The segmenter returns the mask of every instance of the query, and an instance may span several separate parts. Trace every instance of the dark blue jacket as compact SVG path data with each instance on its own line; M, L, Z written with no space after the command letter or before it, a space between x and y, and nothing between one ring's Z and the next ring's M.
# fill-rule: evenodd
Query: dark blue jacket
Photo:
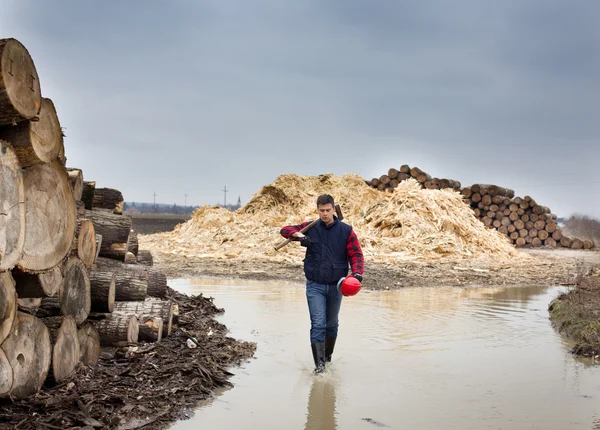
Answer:
M340 278L347 276L349 268L347 249L347 243L348 237L352 231L352 227L334 218L334 222L327 227L321 220L305 234L311 239L311 245L307 250L304 262L304 271L307 279L318 283L327 284L337 283Z

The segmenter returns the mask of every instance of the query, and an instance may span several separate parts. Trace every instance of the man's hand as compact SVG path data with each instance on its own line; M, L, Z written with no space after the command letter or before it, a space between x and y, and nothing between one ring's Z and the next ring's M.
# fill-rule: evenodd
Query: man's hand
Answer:
M352 273L351 276L352 276L358 280L358 281L362 283L363 278L361 274L357 273Z
M309 237L307 236L303 236L300 238L300 242L301 246L305 247L308 249L309 249L311 245L311 241Z

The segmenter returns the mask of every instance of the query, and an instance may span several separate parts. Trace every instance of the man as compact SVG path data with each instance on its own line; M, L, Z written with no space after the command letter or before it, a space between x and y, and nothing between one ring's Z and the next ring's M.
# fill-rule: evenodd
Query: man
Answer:
M308 221L299 225L286 226L281 229L280 233L284 238L299 241L301 245L307 248L304 263L304 271L306 279L306 294L311 322L310 337L312 351L315 364L315 373L320 373L324 371L326 362L330 362L336 341L339 322L338 317L341 305L342 295L336 286L339 280L348 275L348 262L351 266L352 274L358 281L362 281L362 275L364 271L364 261L362 251L358 239L351 226L339 221L335 214L335 205L333 197L329 195L320 195L316 201L320 219L306 234L299 232L310 223Z

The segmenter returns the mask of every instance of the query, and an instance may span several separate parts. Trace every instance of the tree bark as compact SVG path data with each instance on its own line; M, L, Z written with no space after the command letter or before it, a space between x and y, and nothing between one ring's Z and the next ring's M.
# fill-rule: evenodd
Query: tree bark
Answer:
M390 168L388 171L388 176L392 179L396 179L399 173L400 173L397 169L393 168Z
M38 274L33 274L25 272L17 268L13 269L12 273L16 284L16 288L19 298L31 298L50 297L56 295L64 282L64 278L59 264L53 268L47 271L42 272Z
M9 335L15 320L17 312L17 295L15 289L15 282L10 272L1 272L0 275L0 345Z
M588 240L584 240L583 243L584 250L585 249L591 249L593 248L593 244L592 242Z
M130 252L137 256L139 249L138 237L137 232L136 232L132 230L129 234L127 244L127 252Z
M87 268L91 268L96 260L97 250L95 228L92 220L86 219L78 219L77 244L77 255Z
M161 317L150 315L141 315L139 322L139 340L147 342L158 342L162 339L163 327L163 321Z
M93 221L96 233L102 235L102 241L99 254L101 256L116 259L123 261L126 253L126 246L132 225L131 216L127 215L116 215L103 211L91 210L86 210L86 217Z
M169 300L149 299L142 302L119 302L115 303L115 307L114 314L122 314L135 315L139 318L143 315L148 315L160 317L163 321L163 336L170 335L172 330L173 316L173 303Z
M8 125L35 118L39 114L42 101L39 79L35 65L27 49L17 40L13 38L0 39L0 125Z
M75 236L76 220L76 204L69 186L66 169L56 160L51 163L41 164L29 167L23 175L25 189L26 221L26 232L22 258L19 262L19 266L25 270L38 271L48 270L59 264L67 255L71 248Z
M63 287L59 292L59 302L61 314L66 316L70 315L74 317L77 324L83 323L90 313L91 305L90 279L85 265L76 257L71 257L66 262L63 270L65 275ZM43 300L42 306L45 305Z
M582 249L583 247L583 241L580 241L582 240L575 238L577 239L572 240L571 244L570 245L571 249Z
M417 175L417 181L423 184L428 181L431 181L431 176L425 172L422 172Z
M4 342L1 347L11 365L13 373L13 382L9 395L18 398L24 398L39 391L47 376L50 367L52 346L48 329L41 320L33 316L19 312L17 318L18 330L13 330Z
M74 197L76 201L82 200L83 186L83 172L79 169L71 168L67 168L69 179L69 183Z
M139 336L139 324L138 319L135 315L131 314L126 315L125 314L106 314L106 319L96 320L91 320L92 323L98 331L100 338L100 342L102 346L120 346L138 342Z
M89 210L93 210L93 202L95 191L96 181L84 181L83 183L81 200L84 202L85 209Z
M96 265L99 270L115 273L116 283L116 301L144 301L148 295L153 296L157 294L164 296L166 293L166 276L159 271L155 269L143 266L125 264L117 261L105 258L99 258Z
M121 191L115 189L107 188L96 188L93 198L92 208L107 209L112 210L114 214L122 214L124 201Z
M0 349L0 398L6 396L10 390L13 383L13 373L11 365L6 355L2 349Z
M100 344L100 336L96 328L90 321L86 321L77 331L80 347L80 360L83 365L95 365L98 361L101 349Z
M114 309L116 288L116 282L115 273L112 271L100 271L94 270L89 272L91 297L91 311L95 312L112 313Z
M50 384L59 383L70 376L80 362L81 357L79 340L75 320L72 316L60 316L47 318L42 320L48 329L52 346L52 354L51 367L47 379Z
M149 266L153 266L153 257L151 251L147 250L139 250L138 252L137 259L137 263L141 265Z
M17 264L22 253L25 241L26 225L25 190L21 166L10 144L0 139L0 270L9 270Z
M400 168L400 172L406 174L410 174L411 170L411 168L407 165L402 165Z

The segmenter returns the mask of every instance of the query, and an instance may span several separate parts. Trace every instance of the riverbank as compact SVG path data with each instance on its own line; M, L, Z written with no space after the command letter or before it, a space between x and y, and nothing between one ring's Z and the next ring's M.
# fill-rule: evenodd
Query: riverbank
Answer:
M554 327L560 332L575 342L573 353L588 357L598 357L600 353L600 267L585 272L578 278L575 287L560 296L549 305L550 317Z
M121 348L104 348L98 363L92 367L82 367L68 380L55 387L45 387L37 394L21 400L0 399L0 428L38 429L95 428L118 429L163 429L175 421L189 418L200 402L210 397L218 387L230 386L229 380L231 367L238 365L254 355L256 348L256 343L238 341L228 336L228 328L216 321L214 317L224 311L213 304L212 298L183 295L169 288L169 298L179 304L179 320L172 334L160 342L149 344L141 343L136 346ZM191 336L198 341L199 347L191 349L185 343Z

